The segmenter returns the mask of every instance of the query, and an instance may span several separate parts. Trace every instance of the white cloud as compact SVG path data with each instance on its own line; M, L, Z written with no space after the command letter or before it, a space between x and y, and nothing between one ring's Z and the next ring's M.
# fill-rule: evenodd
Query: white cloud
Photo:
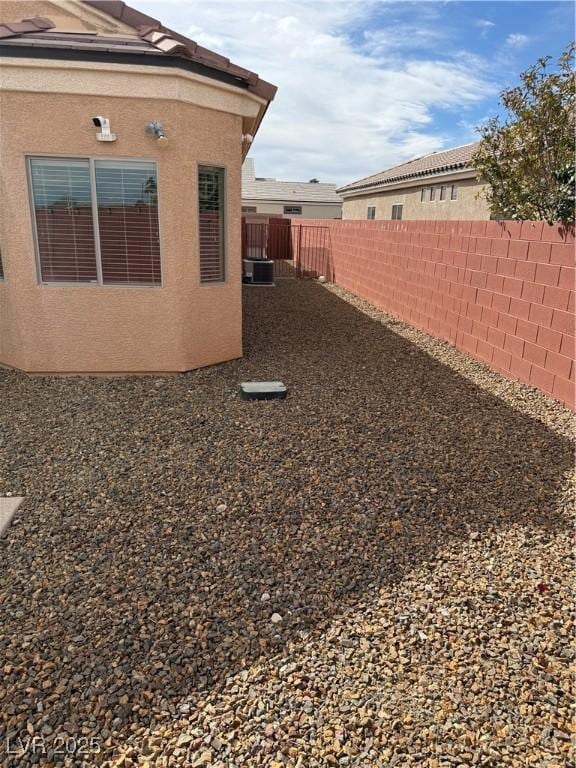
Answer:
M520 33L512 33L507 36L506 41L507 45L514 47L522 47L528 43L530 39L527 35Z
M477 19L475 22L475 26L480 29L480 34L482 38L487 37L488 32L495 27L497 27L495 23L489 20L485 19Z
M277 85L280 89L264 120L251 151L258 175L294 180L312 178L343 183L451 144L459 139L458 122L467 109L496 91L487 69L470 67L464 56L422 54L427 45L445 35L445 31L433 25L434 3L417 18L409 15L404 23L386 24L379 0L285 0L278 2L255 0L195 0L178 3L178 23L168 3L141 2L138 7L168 24ZM453 110L454 136L441 135L434 125L434 110ZM183 15L194 22L183 28Z

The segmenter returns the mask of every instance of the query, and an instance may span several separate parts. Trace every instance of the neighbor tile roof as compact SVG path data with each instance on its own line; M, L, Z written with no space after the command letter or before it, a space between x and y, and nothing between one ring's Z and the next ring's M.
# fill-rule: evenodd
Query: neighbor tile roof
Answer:
M264 200L282 202L307 203L305 202L340 204L343 200L336 192L336 185L328 183L316 183L263 180L246 181L242 180L242 200Z
M454 170L459 170L470 166L470 161L478 146L478 141L440 152L436 152L420 157L378 173L358 180L339 188L338 192L343 193L384 187L389 184L396 184L402 181L420 177L429 177Z
M42 49L63 49L73 51L97 51L105 53L168 56L198 65L207 76L223 76L229 82L253 93L268 101L273 100L277 87L259 78L257 74L234 64L228 59L165 27L157 20L127 5L119 0L82 0L85 4L103 12L133 28L136 36L109 36L100 34L55 32L54 25L50 19L38 17L21 21L0 24L0 44L16 48L31 47Z

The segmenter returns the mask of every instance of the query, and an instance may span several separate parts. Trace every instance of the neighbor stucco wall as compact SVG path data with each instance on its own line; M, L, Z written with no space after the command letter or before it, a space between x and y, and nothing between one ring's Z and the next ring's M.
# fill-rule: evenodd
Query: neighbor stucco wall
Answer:
M432 183L386 191L375 194L351 198L343 201L342 219L367 219L367 207L376 206L376 220L390 220L392 216L392 205L403 204L402 220L489 220L490 214L486 201L482 193L483 186L473 179L454 180L448 177L441 183L449 185L455 183L458 187L458 199L440 201L440 184ZM428 189L432 186L436 187L436 199L432 203L428 200L421 202L421 187Z
M248 206L257 208L256 214L275 215L292 218L340 219L342 216L342 208L341 204L302 203L286 201L287 202L270 202L259 200L242 199L242 206ZM296 215L284 214L284 205L302 205L302 215Z
M133 372L180 371L241 356L240 197L242 116L170 100L70 94L0 91L1 132L0 137L0 244L6 280L0 284L0 363L32 372ZM163 288L38 285L26 171L26 155L49 155L140 158L157 160ZM199 283L197 212L197 163L225 166L227 175L227 283L202 287ZM98 142L91 117L100 114L108 117L119 140L108 144ZM171 142L163 151L143 130L151 119L161 119Z

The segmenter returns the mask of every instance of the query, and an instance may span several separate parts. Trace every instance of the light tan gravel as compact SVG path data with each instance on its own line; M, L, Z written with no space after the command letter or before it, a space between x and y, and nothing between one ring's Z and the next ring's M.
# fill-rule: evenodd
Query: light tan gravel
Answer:
M48 765L168 768L177 766L321 768L325 766L463 768L467 766L557 768L570 765L571 691L573 452L570 413L534 390L507 381L444 344L392 320L339 290L310 282L282 281L274 291L246 291L246 356L242 360L176 377L115 379L40 379L0 370L0 493L26 495L26 512L0 539L0 764L9 768ZM287 401L246 403L237 396L239 381L282 380L289 386Z

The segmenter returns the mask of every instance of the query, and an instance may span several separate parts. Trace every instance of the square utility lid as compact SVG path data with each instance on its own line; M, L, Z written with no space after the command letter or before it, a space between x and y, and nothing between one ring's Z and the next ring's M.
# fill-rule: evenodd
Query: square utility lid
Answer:
M287 389L283 382L277 381L269 382L241 382L240 389L241 398L247 400L285 399L287 393Z

